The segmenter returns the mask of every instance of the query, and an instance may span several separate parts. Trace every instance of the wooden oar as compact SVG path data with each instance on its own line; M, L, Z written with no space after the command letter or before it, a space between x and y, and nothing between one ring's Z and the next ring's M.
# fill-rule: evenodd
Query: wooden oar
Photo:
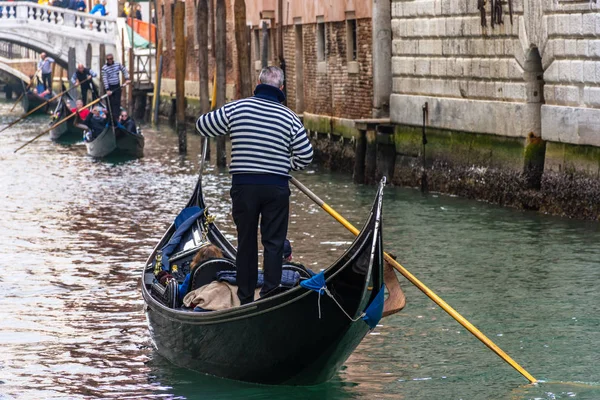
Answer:
M13 111L15 107L26 93L33 83L37 78L37 75L41 69L42 68L38 69L30 80L29 84L27 86L24 90L22 94L21 94L13 105L9 112L11 112Z
M71 88L60 93L32 110L18 119L14 121L0 130L0 132L2 132L7 129L26 118L36 111L40 109L49 103L60 97L66 93L68 91L77 87L85 82L90 79L92 78L88 76L88 78L81 82L71 87Z
M384 259L419 289L478 339L532 383L538 381L495 344L473 325L419 280L386 253L384 253ZM301 191L350 231L356 236L361 232L357 229L348 221L334 210L299 181L292 177L291 182Z

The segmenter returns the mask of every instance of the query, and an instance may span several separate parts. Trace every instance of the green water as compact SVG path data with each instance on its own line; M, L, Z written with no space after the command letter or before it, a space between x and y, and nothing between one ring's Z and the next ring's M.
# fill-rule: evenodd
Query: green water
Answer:
M199 140L190 135L188 157L178 157L174 132L166 127L157 132L146 129L146 157L140 160L108 163L88 159L83 144L59 145L44 138L15 155L12 151L45 127L46 119L39 116L0 135L0 399L20 398L301 399L596 399L600 398L599 303L600 250L598 224L569 220L506 209L482 203L432 194L424 197L414 190L387 187L384 199L384 238L387 250L397 255L399 262L440 295L538 379L548 381L532 386L405 280L400 280L408 298L405 310L384 320L363 342L333 381L311 388L266 387L221 380L172 366L151 348L139 287L141 265L171 220L186 202L197 177ZM300 193L293 190L290 232L295 259L315 269L324 268L340 255L353 237ZM298 177L357 226L366 218L376 188L352 185L349 175L335 175L313 168ZM233 241L235 229L231 222L227 173L210 166L205 177L205 196L222 229ZM17 114L8 114L9 105L0 103L0 126L10 122Z

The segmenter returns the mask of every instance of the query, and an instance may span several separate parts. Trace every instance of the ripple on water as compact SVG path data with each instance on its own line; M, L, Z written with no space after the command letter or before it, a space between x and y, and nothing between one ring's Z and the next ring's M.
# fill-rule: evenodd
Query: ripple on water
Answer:
M197 178L199 140L190 134L188 157L178 156L176 135L166 127L157 132L147 129L146 158L109 164L87 158L83 144L57 145L43 138L15 155L12 151L46 126L44 117L36 117L0 134L0 232L0 343L0 398L93 398L306 399L388 398L393 399L529 399L600 398L598 383L581 384L576 381L594 382L600 372L595 345L600 341L597 285L599 274L598 225L530 214L440 195L421 197L416 191L387 188L384 201L384 238L386 249L396 254L401 262L535 375L549 380L560 379L566 383L524 384L524 380L474 339L414 288L403 281L409 303L404 311L385 320L363 342L332 382L312 388L275 388L225 381L175 367L152 351L141 300L139 276L145 259L177 212L184 206ZM317 270L329 266L352 241L352 236L297 191L292 191L290 236L295 259ZM374 194L374 187L349 185L349 176L324 173L313 169L300 178L358 227L364 221ZM204 181L206 200L227 238L235 240L235 229L230 218L229 179L226 172L209 165ZM8 115L9 104L0 103L0 124L8 123L19 114Z

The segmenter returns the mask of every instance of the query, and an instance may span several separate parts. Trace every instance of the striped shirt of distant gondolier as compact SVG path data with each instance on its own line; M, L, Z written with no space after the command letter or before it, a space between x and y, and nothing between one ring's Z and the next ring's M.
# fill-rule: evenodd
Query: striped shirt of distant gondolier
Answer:
M120 81L119 72L122 72L125 80L129 80L129 75L125 67L121 63L114 62L112 65L106 64L101 69L102 73L103 83L106 90L109 90L110 86L120 85Z
M289 177L289 171L303 169L312 161L313 151L303 126L297 115L283 105L267 100L255 97L252 97L229 103L214 112L203 115L197 120L196 129L203 136L214 137L230 133L232 144L230 174L270 174L281 175Z

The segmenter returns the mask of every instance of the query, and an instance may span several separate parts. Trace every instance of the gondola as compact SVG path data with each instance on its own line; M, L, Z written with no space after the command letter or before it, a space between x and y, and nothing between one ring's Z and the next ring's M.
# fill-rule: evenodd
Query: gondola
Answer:
M185 210L200 210L198 219L189 225L189 218L183 224L173 223L151 253L142 274L142 293L152 341L158 353L176 365L219 377L261 384L308 385L319 384L332 378L381 316L383 305L383 254L381 232L381 221L383 182L379 186L374 204L360 234L340 258L318 275L296 265L284 266L284 270L295 270L299 272L303 283L279 294L242 306L219 311L199 312L181 307L175 294L189 269L190 261L197 250L208 242L218 246L223 252L225 259L208 260L193 270L190 291L211 281L222 271L235 270L236 250L218 229L204 202L200 178ZM156 275L165 267L176 277L164 286L156 281ZM312 291L308 283L321 276L323 287ZM375 312L368 325L365 321L370 312Z
M25 113L29 112L40 105L46 102L48 99L40 96L32 91L28 91L21 97L21 104L23 108ZM41 114L48 113L48 110L54 109L57 105L57 100L54 100L46 106L39 109L33 114ZM53 92L50 98L55 96L55 93ZM43 92L43 86L41 86L42 90Z
M112 156L122 156L138 158L143 157L144 145L144 137L139 131L134 133L126 130L120 127L114 127L109 124L97 137L90 141L84 140L89 155L95 158L102 158Z
M55 141L60 140L72 140L77 139L81 140L84 130L78 126L78 118L74 117L59 125L50 131L50 138ZM59 100L54 112L50 124L53 125L58 121L66 117L72 113L71 110L76 107L76 102L73 98L70 93L66 92Z

